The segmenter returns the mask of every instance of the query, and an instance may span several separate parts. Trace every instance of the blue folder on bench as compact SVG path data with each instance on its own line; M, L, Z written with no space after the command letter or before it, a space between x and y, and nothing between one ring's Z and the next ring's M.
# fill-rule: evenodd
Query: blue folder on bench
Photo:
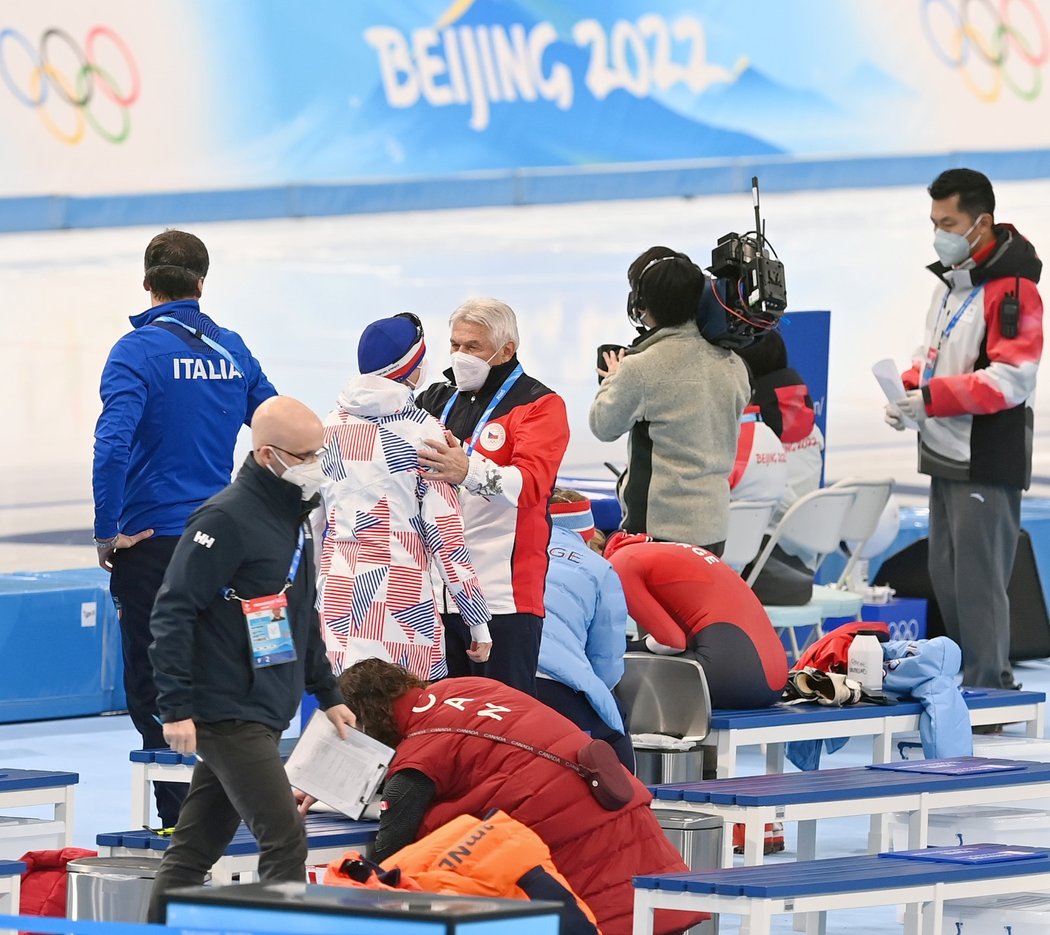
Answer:
M1050 855L1050 849L1021 846L994 844L972 844L952 847L935 847L916 850L880 853L879 857L961 864L982 864L1041 859L1046 860Z
M955 757L947 758L894 762L890 763L870 764L867 768L909 773L953 775L971 775L996 772L1015 771L1023 769L1025 764L1014 760L977 757Z

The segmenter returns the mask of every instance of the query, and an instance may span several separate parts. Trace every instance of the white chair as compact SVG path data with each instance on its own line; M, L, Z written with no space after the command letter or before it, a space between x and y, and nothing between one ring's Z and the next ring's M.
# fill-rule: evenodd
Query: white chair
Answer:
M850 576L859 558L864 545L874 532L892 491L893 478L850 477L837 482L828 489L852 490L855 494L853 503L843 522L841 538L849 548L849 559L838 579L831 585L814 587L812 601L821 604L823 618L848 617L859 619L864 600L864 596L848 589Z
M855 498L855 492L848 488L825 487L809 493L795 501L780 520L755 563L746 581L752 586L778 543L784 539L816 555L811 570L816 571L826 555L837 549L842 539L843 524ZM811 627L816 638L823 636L821 622L826 616L820 603L811 599L807 604L799 606L763 605L778 635L788 631L794 661L801 655L795 632L799 627Z
M730 502L728 529L721 560L739 573L756 557L762 545L762 540L768 528L777 504L770 500L755 501L739 500Z

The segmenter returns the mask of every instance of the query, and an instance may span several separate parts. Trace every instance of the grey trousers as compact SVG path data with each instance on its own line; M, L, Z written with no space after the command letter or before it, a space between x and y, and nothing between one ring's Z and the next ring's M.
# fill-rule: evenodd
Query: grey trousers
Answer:
M197 725L197 745L200 756L169 847L165 852L153 886L148 913L149 922L164 923L163 895L175 888L203 884L206 875L232 839L242 818L254 835L260 848L259 877L265 882L305 881L306 836L279 753L280 732L264 725L244 720Z
M1020 528L1021 490L1004 486L931 478L928 571L947 634L961 646L963 657L963 685L1009 689L1015 685L1009 660L1010 638L1010 613L1007 589L1012 572Z

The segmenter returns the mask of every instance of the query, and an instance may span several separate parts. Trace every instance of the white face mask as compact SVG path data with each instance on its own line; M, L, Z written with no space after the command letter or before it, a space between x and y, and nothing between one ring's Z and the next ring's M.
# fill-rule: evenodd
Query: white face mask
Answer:
M463 352L456 351L450 354L451 365L457 389L470 392L480 389L486 380L491 369L489 362L498 352L494 353L487 361Z
M969 258L973 247L970 243L968 238L984 216L982 213L964 234L945 231L939 228L935 231L934 242L934 248L942 264L949 267L959 265Z
M409 383L407 378L404 383L414 391L420 386L426 383L428 368L428 361L425 357L417 369L414 383Z
M305 462L289 466L280 456L275 449L272 449L275 457L286 470L279 478L289 483L300 487L302 491L302 499L306 502L319 492L325 477L321 463L319 459L309 462ZM270 472L276 473L270 464Z

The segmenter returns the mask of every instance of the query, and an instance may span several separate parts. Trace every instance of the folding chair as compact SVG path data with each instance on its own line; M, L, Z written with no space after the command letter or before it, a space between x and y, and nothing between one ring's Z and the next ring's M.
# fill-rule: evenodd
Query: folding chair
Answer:
M739 573L758 553L776 507L776 501L767 500L757 501L739 500L730 502L728 529L721 561Z
M853 503L843 522L842 539L849 547L849 559L838 579L831 585L814 587L812 601L821 605L823 618L838 617L851 617L859 620L864 597L849 589L849 578L859 558L864 545L875 531L882 513L891 494L893 478L873 478L851 477L836 482L829 489L852 490L855 495Z
M847 488L825 487L809 493L795 501L780 520L755 563L747 579L747 585L752 586L778 543L785 539L817 555L811 570L816 571L826 555L837 549L842 539L843 524L855 498L854 490ZM801 627L812 627L814 637L823 637L821 622L827 615L818 601L812 599L804 606L763 605L778 634L788 631L793 659L798 659L800 652L795 630Z

